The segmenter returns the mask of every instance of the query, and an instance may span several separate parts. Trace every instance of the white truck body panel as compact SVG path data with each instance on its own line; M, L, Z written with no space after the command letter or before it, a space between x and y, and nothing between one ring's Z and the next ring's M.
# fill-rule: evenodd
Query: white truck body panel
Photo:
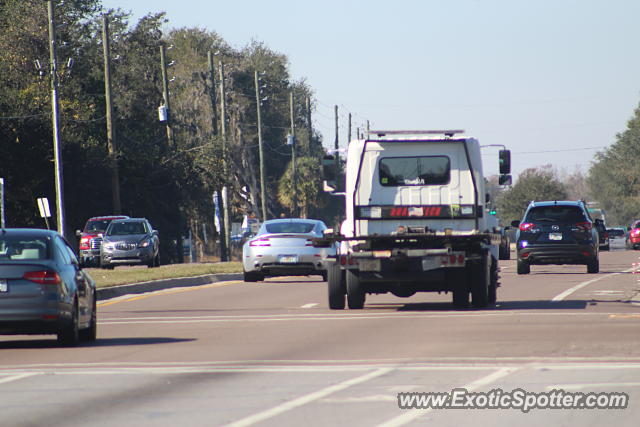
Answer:
M474 205L476 196L478 205L484 206L484 184L478 141L472 138L458 137L451 139L439 138L423 138L407 141L408 138L399 139L355 140L350 143L347 155L346 208L346 221L342 231L348 238L357 235L389 234L394 232L400 224L409 227L427 227L432 230L441 231L448 228L459 234L471 234L486 230L486 218L479 218L478 230L475 219L421 219L401 218L394 220L355 220L355 206L391 206ZM411 157L417 156L446 156L450 162L450 179L447 184L435 185L384 186L380 184L380 160L384 158ZM469 153L478 194L474 196L474 185L465 150L465 143ZM362 166L358 174L361 157ZM367 149L363 157L363 149Z

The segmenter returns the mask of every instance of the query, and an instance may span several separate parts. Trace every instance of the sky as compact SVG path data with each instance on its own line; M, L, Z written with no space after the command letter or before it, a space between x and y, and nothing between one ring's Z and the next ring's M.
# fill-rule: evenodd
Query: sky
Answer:
M241 49L255 39L288 57L293 80L305 79L315 93L317 103L313 118L315 127L321 131L326 146L334 146L334 104L339 106L340 146L347 146L347 114L352 113L353 134L369 120L372 129L463 129L483 145L500 144L511 150L514 179L523 169L551 164L561 173L572 173L578 168L586 173L596 152L615 142L617 133L623 133L640 100L640 58L633 47L640 39L640 2L636 0L446 0L325 0L314 2L287 0L200 1L196 0L102 0L103 6L132 12L133 23L148 13L167 12L168 28L201 28L218 33L234 48ZM485 176L498 174L497 147L484 147Z

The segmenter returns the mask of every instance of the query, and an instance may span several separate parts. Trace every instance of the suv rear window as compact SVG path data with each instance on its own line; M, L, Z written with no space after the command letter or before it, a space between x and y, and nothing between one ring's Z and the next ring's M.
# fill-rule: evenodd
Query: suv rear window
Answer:
M570 206L555 205L551 206L543 206L533 207L527 214L526 222L546 221L561 222L568 222L575 223L587 221L587 219L582 209L576 206Z
M435 185L444 185L448 183L450 179L450 159L445 156L418 157L382 158L379 163L379 177L381 186L412 186Z

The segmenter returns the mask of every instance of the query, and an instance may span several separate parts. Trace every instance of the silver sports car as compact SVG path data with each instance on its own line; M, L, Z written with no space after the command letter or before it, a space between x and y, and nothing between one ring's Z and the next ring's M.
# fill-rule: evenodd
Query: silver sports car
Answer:
M295 219L277 219L265 221L261 226L257 234L244 243L242 256L244 277L245 282L254 282L262 280L267 276L302 275L321 275L326 282L327 275L326 257L336 255L336 247L322 248L314 248L311 238L321 237L327 228L323 221L318 220L293 218Z

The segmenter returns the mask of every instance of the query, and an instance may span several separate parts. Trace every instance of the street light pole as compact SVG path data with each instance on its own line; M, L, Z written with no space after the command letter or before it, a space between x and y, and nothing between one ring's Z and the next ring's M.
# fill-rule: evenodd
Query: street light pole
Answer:
M221 94L220 98L221 106L221 112L220 125L222 141L223 173L223 187L221 192L222 196L223 224L225 245L224 246L226 253L223 254L222 261L230 261L230 234L231 230L229 210L228 192L226 182L228 179L227 143L226 126L226 98L224 72L224 63L220 59L220 88Z
M298 208L297 203L298 203L297 196L297 182L296 159L296 146L294 112L294 95L292 90L290 93L290 109L291 131L291 139L292 161L292 190L293 194L292 203L293 207L292 212L292 216L295 217Z
M57 228L59 233L65 237L65 217L63 189L63 169L60 142L59 129L59 118L58 84L57 65L56 40L54 6L53 1L49 0L48 5L50 59L51 87L52 117L54 153L55 175L56 204L57 212Z

